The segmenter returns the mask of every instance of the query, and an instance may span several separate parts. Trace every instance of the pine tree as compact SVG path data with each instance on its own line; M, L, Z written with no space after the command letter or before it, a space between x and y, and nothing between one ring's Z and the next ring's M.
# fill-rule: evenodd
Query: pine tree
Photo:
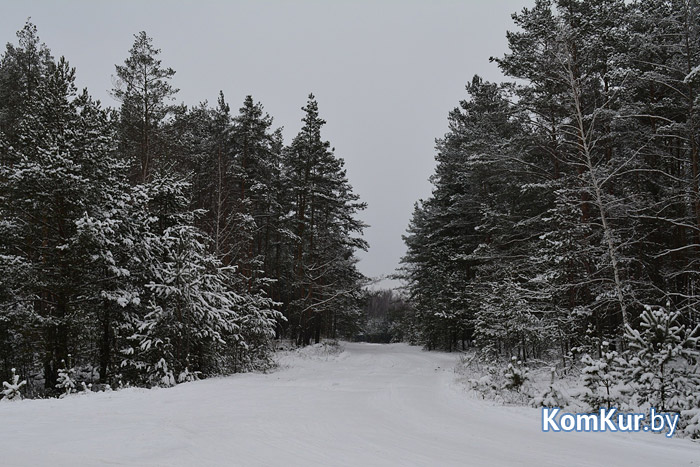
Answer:
M11 368L12 378L12 382L10 383L3 381L3 388L2 393L4 397L3 400L12 401L19 400L23 399L20 390L26 384L26 380L19 381L19 375L16 374L15 368Z
M0 130L11 144L16 144L16 133L20 121L28 110L28 106L33 100L42 82L47 76L54 60L47 46L40 42L35 25L28 20L21 31L17 31L18 45L8 43L5 51L0 59Z
M482 344L499 343L496 334L486 340L489 313L499 315L502 311L492 299L493 289L507 281L526 297L521 308L536 322L546 296L541 293L541 280L531 283L542 268L530 255L534 242L533 231L539 227L541 211L550 198L543 194L542 180L547 179L531 156L518 153L522 136L521 117L508 101L509 88L485 82L476 75L467 86L468 98L449 114L450 132L437 143L437 169L431 180L435 186L432 196L417 209L406 241L409 250L403 262L419 312L425 316L425 343L430 347L453 348L459 336L463 343L477 334ZM530 349L533 343L523 340L521 350Z
M15 163L1 166L0 191L7 202L4 207L4 224L8 229L3 248L9 256L22 259L8 262L16 266L24 264L28 280L21 287L22 293L19 297L30 320L35 322L43 335L34 351L42 355L46 388L54 388L58 363L72 350L80 359L89 352L89 342L76 337L85 335L82 331L90 328L88 304L94 282L82 265L89 263L93 253L76 243L77 220L87 214L94 215L103 208L115 165L109 162L112 147L105 115L86 93L76 95L74 71L62 57L51 69L49 74L39 87L16 131L18 143L12 146L6 143L1 146Z
M700 322L697 312L697 245L700 238L698 210L698 110L696 100L700 87L700 81L686 78L700 62L700 33L697 20L700 8L697 2L651 0L636 3L631 7L628 19L630 26L630 44L623 58L626 71L636 78L627 80L631 100L630 113L635 125L635 139L646 142L639 152L639 159L644 161L640 171L651 201L641 214L650 237L646 254L650 270L657 274L656 281L671 299L672 305L695 323ZM648 303L663 303L665 298Z
M214 156L214 162L215 172L213 176L214 183L211 206L211 215L213 219L209 230L214 241L214 252L217 257L226 257L233 233L230 227L233 221L231 213L232 198L231 175L231 122L230 109L221 91L213 117L212 140L212 152Z
M97 348L100 379L103 384L116 383L115 379L119 375L120 351L125 345L125 339L128 333L124 326L141 305L150 259L148 252L153 239L152 231L158 219L149 214L149 196L144 186L130 187L126 178L127 167L114 157L114 169L122 171L112 174L110 183L105 184L104 203L101 208L92 213L86 213L76 221L76 233L73 241L76 246L90 252L90 260L83 265L84 271L92 277L90 303L92 310L91 328Z
M290 206L292 215L289 219L289 231L293 233L292 267L286 279L288 286L293 288L289 308L298 344L309 344L312 338L318 343L322 334L335 337L341 318L339 309L346 308L359 319L359 309L356 304L362 277L355 267L354 249L367 249L366 241L353 235L361 234L365 225L354 216L366 206L353 191L347 180L343 159L336 158L328 142L321 139L321 128L326 122L319 117L318 104L311 94L304 110L303 127L290 146L286 148L283 160L284 182L291 195Z
M236 273L230 268L226 268L208 251L207 238L193 226L179 225L166 229L160 238L155 238L152 244L151 281L145 285L148 299L140 315L134 316L132 324L131 346L123 350L126 357L121 365L142 371L150 384L174 385L175 375L199 371L207 375L232 369L219 368L218 355L224 355L227 344L248 351L247 337L268 339L273 335L278 314L272 310L272 301L261 296L255 297L235 293Z
M64 359L61 363L62 363L62 367L58 369L58 373L56 385L56 388L61 391L60 398L66 397L76 392L77 392L77 383L75 377L75 371L73 368L69 368ZM70 353L68 357L70 360Z
M600 358L594 358L588 354L584 354L581 358L581 363L585 365L581 372L585 389L580 396L581 400L586 403L591 411L595 411L603 407L612 408L620 408L621 404L626 398L628 390L623 387L623 375L624 361L616 351L611 349L608 341L602 341L601 346L601 353Z
M550 382L548 387L545 392L533 399L532 405L536 407L548 407L552 408L557 407L563 407L567 405L568 401L566 396L559 388L555 381L556 373L556 367L550 367Z
M120 110L120 151L131 162L133 181L147 182L158 164L158 158L164 156L165 142L162 137L162 128L165 118L173 108L169 103L178 90L172 87L170 80L176 72L170 68L163 68L158 57L160 50L153 47L151 38L143 31L135 35L135 41L124 64L116 66L116 80L113 96L122 103Z
M235 248L234 256L242 272L252 282L261 278L273 276L269 260L273 255L272 241L278 228L280 207L274 183L280 176L280 156L279 149L275 144L275 135L272 130L272 118L264 112L262 105L254 102L251 96L247 96L237 116L233 120L232 136L233 148L231 171L232 180L236 187L235 200L236 222L239 226L237 237L241 238Z
M641 402L646 402L662 411L678 411L689 408L689 401L700 387L700 376L694 367L700 357L698 350L698 342L700 338L700 326L690 329L679 323L680 313L669 311L662 307L646 306L641 316L640 330L627 327L627 338L630 346L628 367L625 378L636 384L636 390Z
M32 281L32 263L14 248L21 240L21 228L11 210L12 202L7 191L0 189L0 275L3 279L0 283L0 357L1 362L0 377L12 378L11 367L18 364L24 371L32 366L36 344L40 337L36 335L37 318L28 295L23 293L24 285ZM41 83L45 80L54 61L47 46L40 41L35 25L28 21L21 30L17 32L18 41L17 45L8 43L0 59L0 168L17 162L18 154L13 148L18 144L20 122L27 116L39 90ZM7 186L8 181L4 177L7 173L0 169L0 186Z
M529 378L529 372L526 366L524 366L523 362L519 360L514 356L508 364L504 373L505 382L504 384L504 388L514 390L520 390L524 384Z

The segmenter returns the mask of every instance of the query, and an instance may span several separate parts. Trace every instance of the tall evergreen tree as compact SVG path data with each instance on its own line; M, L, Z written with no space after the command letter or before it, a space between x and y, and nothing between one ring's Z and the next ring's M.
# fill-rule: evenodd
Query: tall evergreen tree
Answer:
M132 175L134 180L142 182L148 181L157 164L157 159L163 155L166 144L162 137L162 124L172 108L170 102L177 91L169 82L176 71L161 66L161 61L158 57L160 50L153 47L151 38L143 31L135 35L134 43L124 64L116 66L116 80L112 95L121 102L120 115L120 151L133 164Z
M272 276L270 262L265 259L273 256L272 243L280 211L278 199L279 193L275 188L275 182L280 176L280 155L275 133L272 130L272 118L265 113L260 103L255 104L251 96L247 96L237 116L233 120L232 136L233 148L232 180L236 185L236 210L238 217L238 223L242 228L238 235L244 240L239 243L236 256L244 274L253 280L262 276Z
M347 180L343 159L336 157L328 142L321 139L321 128L326 122L320 118L315 98L312 93L304 109L303 127L284 154L285 183L292 197L291 206L290 230L294 236L292 256L292 266L287 284L293 288L292 299L289 304L289 312L297 339L300 344L308 344L313 338L317 343L322 335L335 336L339 315L344 307L347 312L360 313L356 306L348 308L357 297L362 277L355 267L357 260L354 256L354 249L367 249L366 241L353 235L360 234L365 226L355 215L366 206L353 191Z
M4 133L9 143L16 143L15 135L20 121L27 111L28 107L35 97L41 83L45 79L54 60L47 46L40 42L35 25L27 21L22 30L17 32L18 45L8 43L0 61L0 132Z
M28 304L42 335L38 352L43 363L46 386L53 389L59 364L69 354L84 357L89 351L84 340L78 338L89 320L88 306L93 280L81 266L91 261L92 253L76 243L77 221L87 213L94 214L104 207L117 165L111 157L112 149L105 113L84 93L76 95L74 71L62 57L56 65L51 65L49 74L39 87L15 133L19 142L13 146L3 143L3 150L14 163L2 166L2 196L5 201L4 221L10 232L3 249L30 267L29 281L21 287L21 300Z

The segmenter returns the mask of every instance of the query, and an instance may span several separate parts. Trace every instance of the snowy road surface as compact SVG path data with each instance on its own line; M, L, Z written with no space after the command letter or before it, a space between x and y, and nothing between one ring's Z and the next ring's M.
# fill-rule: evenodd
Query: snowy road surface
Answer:
M184 384L171 389L131 390L68 398L0 403L0 466L84 466L107 465L163 466L491 466L700 466L700 444L646 433L621 434L599 433L541 433L540 411L528 408L500 407L471 399L453 382L455 355L425 352L405 345L344 344L347 350L338 356L326 358L289 358L284 361L286 368L267 375L249 374Z

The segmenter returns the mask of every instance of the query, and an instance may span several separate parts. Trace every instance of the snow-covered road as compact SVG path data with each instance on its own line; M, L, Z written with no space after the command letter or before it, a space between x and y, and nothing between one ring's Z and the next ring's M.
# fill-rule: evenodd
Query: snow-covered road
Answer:
M131 390L68 398L0 404L0 466L83 466L106 465L173 466L507 466L700 466L700 444L646 433L541 433L540 411L527 408L501 407L468 398L453 382L455 355L425 352L405 345L345 344L346 352L331 358L285 358L283 369L267 375L249 374L183 384L171 389Z

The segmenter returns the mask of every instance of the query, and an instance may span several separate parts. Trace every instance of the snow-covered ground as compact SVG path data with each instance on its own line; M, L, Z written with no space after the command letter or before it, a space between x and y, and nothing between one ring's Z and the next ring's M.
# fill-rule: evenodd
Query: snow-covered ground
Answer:
M522 407L502 407L469 398L454 378L455 355L427 352L403 344L381 345L346 343L346 350L338 355L316 355L305 352L283 355L281 369L271 374L247 374L183 384L171 389L139 390L133 389L70 398L0 403L0 466L92 466L96 465L187 466L453 466L700 466L700 444L647 433L541 433L541 411Z

